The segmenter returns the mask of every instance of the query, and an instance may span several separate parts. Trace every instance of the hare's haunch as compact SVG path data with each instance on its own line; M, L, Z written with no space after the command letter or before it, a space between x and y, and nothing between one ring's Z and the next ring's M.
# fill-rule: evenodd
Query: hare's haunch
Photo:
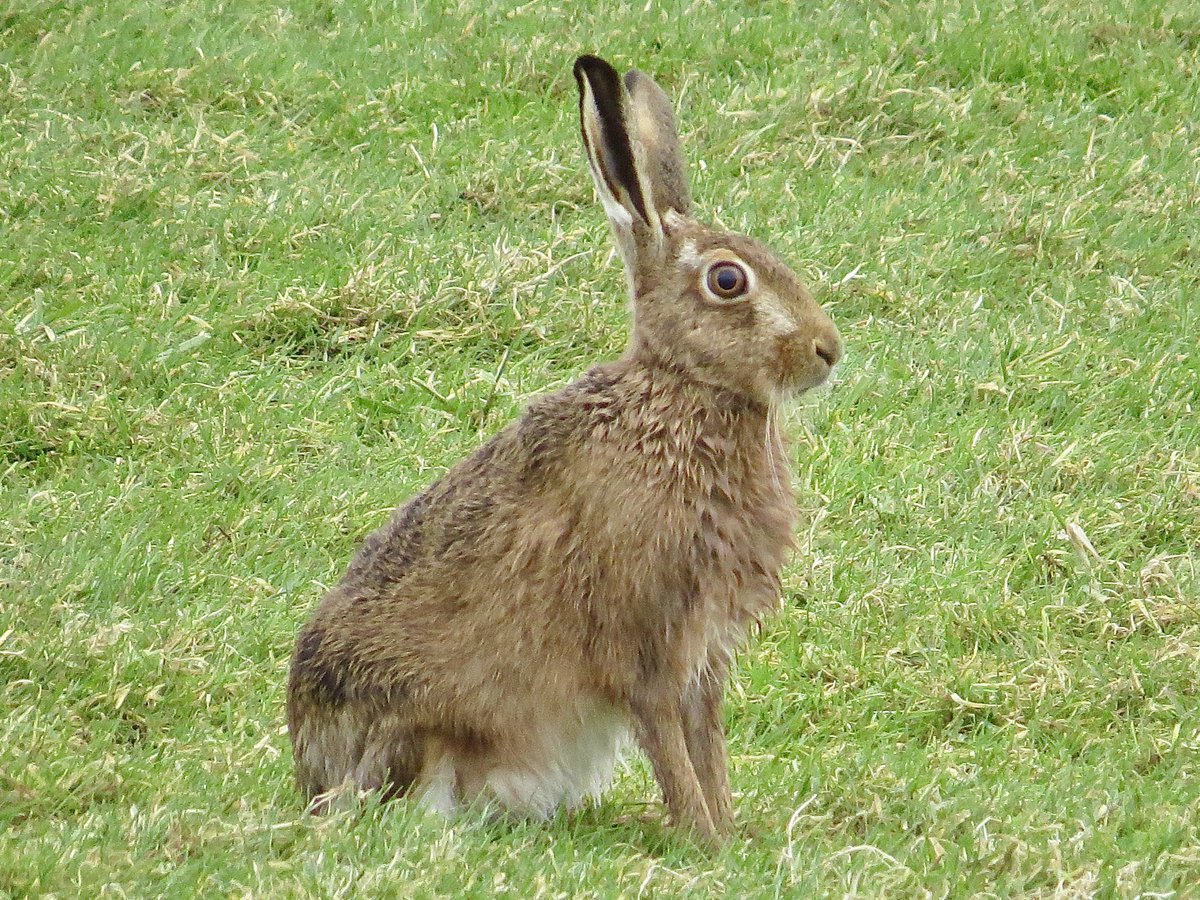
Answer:
M733 825L721 702L731 655L749 626L776 607L795 517L776 417L776 401L824 382L842 352L838 331L789 269L764 245L693 220L682 152L669 99L650 77L634 69L622 78L605 60L585 55L576 62L582 136L597 191L610 221L630 280L634 317L631 340L621 359L595 367L570 386L533 401L521 417L394 514L366 543L297 638L288 688L288 717L299 787L317 810L343 791L379 789L389 796L408 792L444 813L475 802L491 802L520 814L544 816L602 792L628 735L647 753L673 820L711 841Z

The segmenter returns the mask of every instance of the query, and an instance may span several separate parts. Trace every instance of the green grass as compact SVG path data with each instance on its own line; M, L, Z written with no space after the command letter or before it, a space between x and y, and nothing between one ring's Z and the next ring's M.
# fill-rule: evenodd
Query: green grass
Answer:
M0 7L0 767L0 895L531 896L1200 896L1200 838L1200 14L1190 0L668 3L633 12L593 11L594 4L463 3L442 13L386 0L298 0L294 3L13 0ZM771 241L805 276L839 323L849 351L838 383L792 416L795 483L807 517L786 582L785 609L742 654L727 709L741 839L711 858L638 816L658 808L645 764L634 759L599 807L540 826L442 822L400 802L315 821L302 816L283 721L284 681L294 632L364 536L403 500L517 414L524 400L621 351L628 327L621 274L579 150L571 59L584 49L651 71L680 104L698 204L707 216Z

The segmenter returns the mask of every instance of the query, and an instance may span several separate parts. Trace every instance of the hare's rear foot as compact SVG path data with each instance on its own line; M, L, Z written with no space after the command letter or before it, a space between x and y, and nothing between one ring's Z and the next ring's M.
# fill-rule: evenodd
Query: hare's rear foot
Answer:
M336 805L340 798L351 797L359 792L382 790L385 799L405 793L419 776L424 760L424 743L412 729L395 715L379 715L377 711L362 709L351 703L337 708L318 710L297 720L293 737L298 785L309 799L311 812L321 813Z

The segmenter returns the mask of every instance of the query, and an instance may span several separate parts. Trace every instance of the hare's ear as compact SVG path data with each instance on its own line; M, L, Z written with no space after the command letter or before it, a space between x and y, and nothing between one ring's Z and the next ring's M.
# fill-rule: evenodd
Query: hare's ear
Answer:
M627 265L632 270L648 244L659 245L663 234L662 220L655 204L652 183L632 112L631 98L618 72L607 62L597 57L584 55L578 58L574 67L574 74L579 87L581 132L596 188L615 232Z
M684 159L671 102L663 90L645 73L635 69L625 75L624 81L630 100L636 140L641 144L642 154L653 195L652 201L660 216L665 217L669 209L685 216L690 215L690 196Z

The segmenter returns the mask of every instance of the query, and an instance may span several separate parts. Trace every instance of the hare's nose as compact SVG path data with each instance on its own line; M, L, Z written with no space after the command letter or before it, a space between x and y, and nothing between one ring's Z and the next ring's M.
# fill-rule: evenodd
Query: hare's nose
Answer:
M832 369L841 357L842 351L840 336L835 333L813 338L813 351Z

